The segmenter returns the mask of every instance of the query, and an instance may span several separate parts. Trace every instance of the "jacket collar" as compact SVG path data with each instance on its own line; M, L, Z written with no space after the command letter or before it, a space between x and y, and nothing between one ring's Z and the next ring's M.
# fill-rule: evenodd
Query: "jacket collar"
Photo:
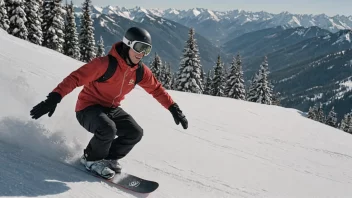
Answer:
M109 52L109 54L113 56L117 59L119 67L120 67L124 70L129 69L132 71L136 71L134 70L138 69L138 64L136 64L136 65L132 67L127 64L126 62L119 54L116 50L116 47L123 44L121 43L123 42L118 42L116 43L112 46L112 47Z

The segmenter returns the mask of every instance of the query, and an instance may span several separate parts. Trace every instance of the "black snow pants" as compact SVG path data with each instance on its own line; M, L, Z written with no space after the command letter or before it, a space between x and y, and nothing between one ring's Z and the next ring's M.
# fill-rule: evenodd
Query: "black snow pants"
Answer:
M126 156L141 139L143 135L143 130L129 114L119 107L115 108L104 107L100 105L93 105L75 113L79 122L85 129L94 134L89 143L84 151L87 161L92 161L104 159L120 159Z

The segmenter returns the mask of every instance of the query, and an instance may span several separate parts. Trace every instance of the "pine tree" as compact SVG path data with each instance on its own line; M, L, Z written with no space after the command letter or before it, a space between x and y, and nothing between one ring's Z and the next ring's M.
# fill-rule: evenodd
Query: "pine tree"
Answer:
M41 24L40 13L41 9L39 8L43 5L41 0L27 0L26 3L26 8L25 10L27 18L27 22L25 24L28 29L28 40L33 43L38 45L42 45L43 35Z
M171 89L172 87L172 78L171 65L168 63L164 64L166 65L166 70L164 79L164 83L163 85L165 89Z
M280 101L281 103L280 98L280 92L273 92L272 99L272 105L280 106Z
M343 119L341 120L340 129L346 132L349 132L351 129L352 122L352 118L351 113L346 113L348 114L345 114Z
M316 120L316 116L315 112L314 107L310 107L309 109L307 118L314 120Z
M335 127L336 127L337 121L337 115L335 111L334 112L334 108L333 106L329 113L325 123L330 126Z
M317 120L316 121L323 123L325 123L325 116L323 110L322 104L320 102L318 110L316 116L317 114L316 118Z
M160 57L156 52L155 55L155 56L151 63L150 68L153 74L158 81L161 81L161 77L162 77L161 73L162 65L162 61Z
M186 44L183 51L183 57L180 64L179 71L177 79L177 85L176 89L180 91L187 92L189 92L201 94L204 90L203 83L201 76L202 68L200 61L199 51L197 43L195 37L195 33L194 28L190 28L189 34L189 38L186 42Z
M43 24L43 17L44 7L44 3L42 3L46 0L38 0L39 3L37 4L39 4L38 9L38 15L39 23L41 24L42 38L42 42L41 46L43 43L44 39Z
M242 62L239 54L235 57L237 58L234 57L232 62L231 65L230 71L227 82L226 83L226 91L227 95L225 96L232 98L243 100L245 100L246 94L244 84L243 74L242 67Z
M228 93L226 93L226 86L227 80L229 77L229 71L226 66L225 63L222 63L223 73L222 85L223 89L223 96L226 97L227 97Z
M164 85L165 87L166 78L166 74L167 70L166 65L167 64L166 61L162 64L161 63L160 72L160 81L163 87Z
M94 32L93 21L90 15L90 10L91 0L86 0L83 2L81 20L81 25L79 37L80 48L81 56L81 60L84 62L88 62L95 58L96 56L96 52L94 36Z
M231 74L232 62L231 64L229 70L223 62L223 74L224 78L223 81L224 79L223 83L224 87L224 92L223 96L225 97L229 97L228 94L229 96L229 92L230 90L228 86L230 85L228 85Z
M247 101L254 102L256 102L258 97L257 94L258 93L256 89L257 87L257 82L259 78L259 76L260 72L259 74L260 69L257 73L255 73L250 82L250 85L248 89L246 99L247 97Z
M105 52L104 43L102 36L100 36L100 39L97 44L98 44L98 45L97 55L95 56L100 57L105 56Z
M203 84L203 88L204 88L206 77L206 72L205 74L204 69L202 66L201 71L201 77Z
M75 18L72 1L71 0L71 4L66 6L66 20L67 24L65 26L65 35L64 39L63 52L64 54L73 58L77 60L80 60L80 52L78 40L77 26L76 25Z
M8 18L7 10L7 6L5 4L4 0L0 0L0 28L4 29L6 31L8 30L10 22Z
M269 84L268 75L269 74L267 58L265 56L265 59L262 65L261 66L261 71L260 73L261 75L257 83L257 87L258 95L259 97L257 102L261 103L262 104L266 104L271 105L272 101L272 90L270 82Z
M43 46L54 50L59 52L63 52L64 34L64 27L65 29L63 14L64 12L61 5L61 0L46 0L46 2L44 2L44 8L45 10L43 14Z
M8 30L7 29L8 33L22 39L27 40L28 34L28 30L25 24L27 21L26 14L24 10L24 1L22 0L12 0L10 1L6 1L6 5L8 9L8 15L10 22Z
M255 86L250 88L254 90L249 90L251 91L255 90L256 92L254 96L251 96L250 101L256 102L258 103L271 105L272 101L272 93L268 79L268 64L266 56L265 59L261 65L260 67L259 74L257 77L256 82L257 83L253 85Z
M225 86L224 88L224 83L223 83L225 78L224 73L223 66L220 55L218 55L216 66L214 68L214 75L213 80L212 95L215 96L224 96L224 92Z
M223 72L225 79L229 78L227 77L230 76L230 68L229 68L224 64L226 63L222 63L223 65Z
M313 120L318 121L320 120L319 113L319 107L317 104L313 106L313 110L315 117L315 119Z
M348 128L347 132L352 134L352 113L348 114L350 115L347 123Z
M176 72L172 73L171 77L172 75L171 80L172 78L171 83L171 90L176 90L176 86L177 76L177 72Z
M47 47L49 40L50 42L50 38L49 30L52 25L53 21L53 15L52 11L54 8L54 0L44 0L42 8L42 22L43 40L42 45L46 47Z
M203 93L207 95L212 95L213 91L213 87L212 80L213 80L212 75L212 70L209 70L206 77L205 82L204 91Z

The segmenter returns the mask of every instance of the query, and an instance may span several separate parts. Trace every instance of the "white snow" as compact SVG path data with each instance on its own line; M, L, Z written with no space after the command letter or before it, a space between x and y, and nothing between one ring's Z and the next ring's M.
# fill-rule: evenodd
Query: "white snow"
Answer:
M150 20L154 21L157 20L148 14L146 14L146 18L147 16ZM159 23L160 23L160 22L159 21Z
M103 8L102 13L107 15L112 14L117 14L111 9L114 9L110 6Z
M215 20L216 21L220 21L220 19L216 16L218 15L214 14L214 12L210 10L207 9L207 11L211 17L211 19Z
M93 5L93 7L97 12L102 13L103 13L103 8L96 6Z
M352 136L346 133L323 124L304 118L305 114L297 110L258 104L226 98L216 97L173 91L168 92L179 105L189 120L189 128L185 130L175 124L170 113L165 109L152 97L138 86L122 103L122 107L134 117L144 130L144 137L128 156L121 160L124 170L141 177L158 181L161 186L148 197L165 198L176 197L184 198L271 197L349 197L352 193ZM30 119L29 112L33 106L40 102L63 78L83 64L54 51L11 36L0 29L0 88L1 94L0 101L0 197L147 197L146 195L132 194L124 190L117 189L71 167L76 164L64 165L61 161L69 164L82 154L82 150L88 142L92 134L84 130L78 123L75 117L74 108L80 87L64 98L51 118L46 115L35 121Z
M177 15L181 13L179 11L175 9L171 9L169 12L170 14L174 14Z
M106 20L102 19L100 21L100 26L102 27L106 26L105 25Z
M342 35L331 45L333 45L347 41L347 42L351 43L351 38L352 40L351 36L351 32L349 32L347 33Z
M338 99L339 99L345 96L345 94L352 90L352 80L350 80L350 78L347 79L341 82L336 82L338 83L340 87L339 88L334 90L335 94L335 98Z
M277 33L263 37L266 38L273 38L277 37Z
M300 22L297 18L298 17L292 16L292 19L287 23L289 24L297 26L302 26Z
M126 11L119 11L118 14L119 16L132 20L135 18L133 17L132 17L130 12Z
M352 81L347 81L340 84L342 85L351 89L352 89Z
M146 8L141 8L140 7L139 12L144 12L142 13L148 14L149 13L148 10L144 9Z
M201 12L199 10L195 9L193 9L192 12L194 15L194 16L198 16Z
M335 23L334 21L335 20L331 18L327 19L330 21L332 26L330 27L331 29L335 28L340 30L345 29L347 28Z
M332 65L327 68L328 70L333 69L334 65Z
M328 35L323 38L324 40L332 38L331 37L331 35Z
M298 75L296 74L294 75L293 75L289 77L282 79L279 81L280 83L283 82L290 80L296 77Z
M155 9L147 9L146 12L147 10L149 14L150 11L151 14L156 16L161 17L163 16L164 12L162 9L157 9L159 8Z
M308 99L311 101L315 101L322 98L323 97L323 93L318 93L320 94L315 94L314 97Z

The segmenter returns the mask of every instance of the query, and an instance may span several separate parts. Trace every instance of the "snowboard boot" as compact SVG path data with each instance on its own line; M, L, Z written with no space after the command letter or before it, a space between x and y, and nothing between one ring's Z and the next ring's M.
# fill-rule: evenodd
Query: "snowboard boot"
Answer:
M116 173L121 173L122 167L119 163L118 160L107 159L105 160L111 170L112 170Z
M104 160L91 161L87 161L84 155L83 155L80 160L82 164L86 167L86 169L95 173L104 178L109 179L113 178L115 176L115 172L109 168L109 164Z

